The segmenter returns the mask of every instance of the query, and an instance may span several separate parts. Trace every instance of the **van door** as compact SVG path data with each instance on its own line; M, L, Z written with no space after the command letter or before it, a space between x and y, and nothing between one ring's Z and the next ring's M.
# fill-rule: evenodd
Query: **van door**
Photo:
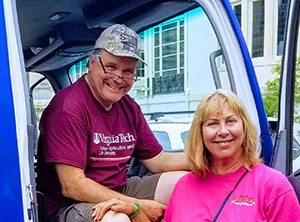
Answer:
M18 25L16 13L16 6L14 1L0 1L0 65L1 69L0 82L0 102L1 106L0 113L1 118L0 131L1 150L0 157L1 168L0 173L0 207L1 221L33 221L35 217L34 194L35 187L33 169L33 164L31 168L28 156L29 148L28 131L33 132L29 119L30 115L28 111L29 107L28 90L26 87L26 72L25 72L21 46L18 30ZM30 178L30 169L32 173Z
M300 70L299 63L300 65L299 54L299 38L298 34L299 28L299 19L300 1L294 0L290 0L288 7L287 22L285 32L285 41L281 67L280 87L279 94L278 121L278 125L274 155L272 161L272 166L286 175L290 175L300 169L300 156L299 139L300 129L299 125L300 105L300 100L299 96L300 90ZM298 188L300 184L298 183Z

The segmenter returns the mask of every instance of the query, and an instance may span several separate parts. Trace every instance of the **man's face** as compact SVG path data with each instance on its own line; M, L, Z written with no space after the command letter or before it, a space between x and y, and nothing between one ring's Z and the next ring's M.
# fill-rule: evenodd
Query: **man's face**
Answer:
M129 79L133 79L136 72L137 66L137 60L133 58L129 57L125 57L115 56L105 51L101 55L101 60L105 69L106 73L104 71L102 67L99 59L99 55L94 55L90 56L89 65L89 72L87 76L86 74L86 79L91 90L94 96L97 100L106 110L110 110L113 104L122 98L132 88L134 81ZM127 79L123 79L122 77L127 77Z

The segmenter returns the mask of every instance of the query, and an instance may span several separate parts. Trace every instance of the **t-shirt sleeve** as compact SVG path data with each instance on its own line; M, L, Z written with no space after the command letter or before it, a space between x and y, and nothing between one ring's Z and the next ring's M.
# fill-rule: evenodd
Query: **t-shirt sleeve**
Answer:
M154 157L159 154L162 150L162 147L157 140L154 135L145 119L145 118L139 106L136 103L136 112L135 110L136 116L136 123L135 123L137 138L136 146L133 155L134 156L139 159L149 159Z
M44 149L43 149L46 162L52 162L63 163L77 167L78 167L84 170L86 165L87 155L87 147L88 135L87 130L85 126L82 121L76 118L72 115L66 112L60 111L62 112L55 112L49 115L41 132L41 136Z
M267 220L270 222L275 222L279 221L284 222L299 222L300 220L300 208L299 203L297 197L293 188L285 177L282 176L277 178L278 184L274 190L274 196L270 195L270 200L268 206L266 210Z

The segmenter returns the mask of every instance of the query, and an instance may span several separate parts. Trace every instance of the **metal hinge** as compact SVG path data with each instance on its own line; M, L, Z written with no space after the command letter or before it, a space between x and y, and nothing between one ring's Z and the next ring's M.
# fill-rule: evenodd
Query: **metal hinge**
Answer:
M28 184L26 187L27 192L28 192L30 203L30 207L31 208L27 209L28 214L28 218L29 220L33 220L34 222L37 220L33 219L37 217L34 215L35 211L35 203L33 193L33 186L32 184Z

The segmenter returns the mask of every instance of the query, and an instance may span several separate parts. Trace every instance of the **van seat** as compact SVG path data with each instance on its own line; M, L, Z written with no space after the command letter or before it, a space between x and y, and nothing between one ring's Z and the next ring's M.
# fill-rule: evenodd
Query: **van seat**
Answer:
M299 204L300 202L300 169L298 169L298 170L289 176L288 177L289 182L291 183L294 188L295 191L298 198Z

